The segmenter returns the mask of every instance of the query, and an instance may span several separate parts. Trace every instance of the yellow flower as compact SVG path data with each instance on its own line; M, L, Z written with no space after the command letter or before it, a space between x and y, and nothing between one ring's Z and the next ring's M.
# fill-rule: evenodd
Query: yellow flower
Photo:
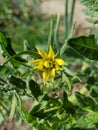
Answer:
M37 59L30 62L34 64L35 64L35 69L37 69L43 72L43 80L45 81L50 77L51 77L53 81L55 76L55 71L60 70L62 70L61 65L65 65L66 64L63 60L59 58L55 58L55 55L53 50L51 46L50 45L50 49L48 54L43 50L37 47L37 50L40 55L41 55L42 59Z

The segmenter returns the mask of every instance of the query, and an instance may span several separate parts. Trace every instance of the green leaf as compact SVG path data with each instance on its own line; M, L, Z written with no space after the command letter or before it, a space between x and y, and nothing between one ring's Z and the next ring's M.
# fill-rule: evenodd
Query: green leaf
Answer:
M34 102L33 105L31 112L30 112L32 116L34 116L40 119L45 119L43 118L48 119L46 118L51 119L52 119L59 110L61 110L62 107L61 104L57 99L49 97L45 95L45 97L41 97L39 101L40 102L36 101Z
M54 105L51 107L45 106L45 108L42 108L44 107L40 105L42 104L38 104L34 106L33 107L33 108L30 113L31 115L37 118L42 119L49 118L47 119L52 119L53 115L54 117L55 115L61 108L61 106L54 106Z
M75 110L75 109L72 103L68 100L68 97L65 91L63 94L63 106L67 113L70 114L68 113L73 114L74 114Z
M10 57L16 54L16 53L13 49L11 43L11 39L10 38L6 38L0 31L0 43L3 50L4 57L5 56L6 56ZM22 62L26 62L26 60L22 58L17 56L17 57L14 58L16 62L17 61Z
M26 85L25 81L24 81L20 78L16 77L12 75L12 76L9 77L9 82L15 86L20 89L26 89Z
M24 51L27 50L31 50L30 46L26 40L24 40Z
M92 112L88 113L88 114L81 117L80 118L77 122L75 126L76 127L84 129L88 128L88 129L92 128L96 128L96 125L98 125L98 113L96 112Z
M96 105L93 99L90 97L83 95L78 92L75 93L75 94L77 101L77 105L82 109L86 111L89 111L94 110L95 105Z
M28 122L33 124L35 126L37 123L37 118L33 117L25 108L22 104L21 108L24 119L26 119L27 122L28 120Z
M91 60L98 60L98 45L96 43L95 36L94 35L91 35L87 36L81 36L74 38L69 39L68 41L68 45L72 47L74 49L79 53L87 58Z
M88 76L87 83L93 85L95 84L95 78L93 76L90 76L89 78Z
M94 97L98 97L98 87L94 86L92 86L90 93L91 96Z
M40 95L41 97L42 91L41 93L40 86L37 84L38 83L33 80L30 80L29 83L29 89L30 89L33 96L34 96L37 100Z
M48 114L47 116L47 113L45 113L43 108L41 108L41 104L40 104L33 106L33 109L31 110L30 114L35 117L41 119L48 118L46 117L50 115ZM50 112L50 114L51 114L51 113Z
M13 94L12 102L11 107L9 119L12 120L14 117L16 110L17 104L17 100L15 94Z
M67 83L67 84L69 88L70 90L71 88L71 83L69 79L68 78L64 72L62 76L62 81Z
M77 73L73 72L69 69L65 67L63 67L65 72L69 75L79 80L80 82L80 78L75 74Z

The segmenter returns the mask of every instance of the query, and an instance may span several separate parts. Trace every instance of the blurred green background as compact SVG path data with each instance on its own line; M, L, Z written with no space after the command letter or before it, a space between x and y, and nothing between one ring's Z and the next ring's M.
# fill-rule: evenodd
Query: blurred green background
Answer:
M43 45L47 42L49 30L49 24L50 22L45 18L43 18L40 12L40 0L32 0L28 1L24 0L0 0L0 31L1 31L5 34L12 39L12 44L15 49L21 49L23 46L24 41L28 42L31 48L32 48L36 45L40 44ZM31 3L28 3L29 2Z

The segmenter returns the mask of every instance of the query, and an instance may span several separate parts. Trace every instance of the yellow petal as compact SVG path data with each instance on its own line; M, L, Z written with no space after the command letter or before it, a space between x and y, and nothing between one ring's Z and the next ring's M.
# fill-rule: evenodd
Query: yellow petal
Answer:
M55 65L55 70L62 70L62 69L59 65Z
M52 69L50 73L50 75L52 79L52 81L54 81L55 73L55 69Z
M54 59L54 57L55 55L53 50L51 46L50 45L50 49L48 55L48 56L50 59Z
M67 64L62 60L63 59L57 58L55 60L58 65L62 65Z
M37 47L36 47L38 52L41 56L43 59L47 59L48 57L47 53L43 50Z
M43 80L46 81L49 77L49 73L46 69L43 73Z
M39 59L31 61L31 63L37 65L33 68L36 69L43 71L44 60L42 59Z
M41 60L43 59L39 59L35 60L32 60L31 63L34 64L38 64L43 61Z
M36 69L42 71L43 71L43 67L40 63L39 65L34 67L34 69Z

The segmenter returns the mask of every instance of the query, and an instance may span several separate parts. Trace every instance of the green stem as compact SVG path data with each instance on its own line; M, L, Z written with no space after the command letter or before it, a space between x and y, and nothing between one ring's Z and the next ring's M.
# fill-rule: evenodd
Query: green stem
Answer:
M64 19L65 27L65 38L67 38L68 34L68 28L69 30L68 23L68 0L65 0L65 15Z
M60 50L60 56L62 56L65 51L68 47L67 45L68 37L65 41L65 42L62 46Z
M60 14L58 14L57 17L55 28L54 33L54 44L58 50L60 49L59 46L58 40L59 42L58 37L59 37L58 34L60 22Z
M48 42L48 49L49 47L52 42L53 35L54 31L54 19L52 15L51 18L50 29L49 33Z
M7 63L16 57L22 55L31 55L36 58L40 57L38 53L37 53L32 50L28 50L30 51L23 51L16 54L12 56L8 59L1 65L3 65L7 64ZM17 62L25 66L29 67L31 66L27 65L26 64L19 61L15 59L16 61Z
M8 83L4 80L0 78L0 81L6 84Z
M70 28L69 26L69 33L70 33L72 26L73 22L73 18L74 14L75 4L76 0L72 0L71 10L70 13L69 24Z
M45 113L49 113L60 109L60 106L57 106L53 107L49 109L45 110Z
M73 25L73 17L74 13L75 5L76 0L72 0L71 11L70 10L70 15L68 18L68 0L65 0L65 42L62 47L60 51L60 55L62 55L68 47L67 44L68 39L71 37L72 37L74 29L76 23L75 21Z

